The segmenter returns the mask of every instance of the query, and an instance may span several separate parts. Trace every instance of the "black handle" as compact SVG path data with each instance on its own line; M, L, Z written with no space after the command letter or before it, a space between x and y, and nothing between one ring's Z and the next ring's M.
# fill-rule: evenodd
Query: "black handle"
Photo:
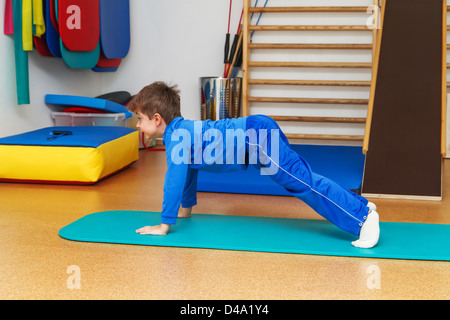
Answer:
M228 61L228 63L232 63L234 55L235 55L237 43L238 43L239 35L237 34L235 34L234 37Z
M235 67L240 67L242 64L242 60L243 56L242 51L242 45L240 45L238 50L237 55L235 62Z
M224 62L225 64L230 63L229 60L229 54L230 38L230 34L228 33L227 32L226 37L224 52Z
M53 130L50 134L50 135L47 139L48 141L53 140L59 137L63 136L72 135L72 132L70 131L63 131Z

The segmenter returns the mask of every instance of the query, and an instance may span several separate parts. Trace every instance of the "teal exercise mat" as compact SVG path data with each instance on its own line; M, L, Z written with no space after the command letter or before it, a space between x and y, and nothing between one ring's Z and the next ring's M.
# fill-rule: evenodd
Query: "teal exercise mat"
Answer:
M382 222L380 240L377 246L371 249L361 249L353 247L351 243L356 237L341 230L325 220L314 220L199 214L194 214L190 219L178 219L177 224L172 226L169 233L165 236L141 235L134 231L146 225L155 225L160 223L160 213L136 211L107 211L90 214L61 229L58 233L62 238L75 241L171 247L200 248L281 253L374 258L450 261L450 225Z

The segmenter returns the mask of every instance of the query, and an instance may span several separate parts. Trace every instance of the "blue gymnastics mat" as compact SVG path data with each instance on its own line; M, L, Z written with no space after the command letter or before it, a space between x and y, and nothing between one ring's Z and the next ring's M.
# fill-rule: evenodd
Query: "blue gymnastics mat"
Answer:
M80 106L93 108L107 112L114 113L124 113L127 119L128 118L132 117L132 113L128 111L126 107L117 103L106 99L98 98L94 98L79 96L65 95L61 95L47 94L45 97L45 103L66 107L73 106Z
M155 225L160 223L160 213L136 211L107 211L88 215L70 224L59 231L61 237L68 240L87 242L173 247L216 249L261 252L353 257L424 260L450 261L450 225L407 223L382 222L380 240L377 246L371 249L361 249L353 247L351 243L356 237L341 230L325 220L314 220L199 214L193 214L191 219L178 219L177 224L171 227L170 231L166 236L138 235L134 230L147 225Z
M361 188L363 176L365 157L362 151L362 147L346 146L304 145L291 145L291 148L307 161L313 171L334 181L349 190L359 193ZM273 182L269 176L261 176L259 170L250 165L247 170L224 173L215 173L204 171L199 171L197 191L208 192L247 194L284 196L292 196L284 188Z

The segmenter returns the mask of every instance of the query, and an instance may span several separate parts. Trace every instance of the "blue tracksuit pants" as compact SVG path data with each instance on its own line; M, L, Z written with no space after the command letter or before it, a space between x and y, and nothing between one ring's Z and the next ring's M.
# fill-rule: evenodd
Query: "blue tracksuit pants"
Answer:
M367 217L369 209L367 206L368 200L342 187L333 181L311 171L309 164L294 151L290 148L288 140L275 121L267 116L257 115L247 117L246 129L254 129L258 132L263 129L267 130L266 141L262 140L260 135L257 143L251 139L247 139L246 144L250 164L254 165L259 169L266 168L271 179L282 186L294 196L303 201L322 216L342 229L358 236L361 228Z

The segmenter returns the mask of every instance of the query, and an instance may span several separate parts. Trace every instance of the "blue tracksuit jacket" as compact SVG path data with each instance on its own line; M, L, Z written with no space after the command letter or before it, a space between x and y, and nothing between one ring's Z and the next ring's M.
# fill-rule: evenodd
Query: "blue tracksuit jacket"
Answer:
M331 180L312 172L307 162L290 148L288 140L275 121L267 116L258 115L235 119L225 119L217 121L196 121L186 120L181 117L172 120L164 132L163 141L166 148L167 168L164 186L164 196L161 223L175 224L180 205L184 207L190 207L197 204L197 176L198 170L205 170L215 172L223 172L239 170L245 170L248 165L253 165L260 169L262 174L268 175L293 195L306 203L322 216L342 229L355 235L359 235L360 229L366 218L369 210L367 206L368 201L364 198L343 188Z

